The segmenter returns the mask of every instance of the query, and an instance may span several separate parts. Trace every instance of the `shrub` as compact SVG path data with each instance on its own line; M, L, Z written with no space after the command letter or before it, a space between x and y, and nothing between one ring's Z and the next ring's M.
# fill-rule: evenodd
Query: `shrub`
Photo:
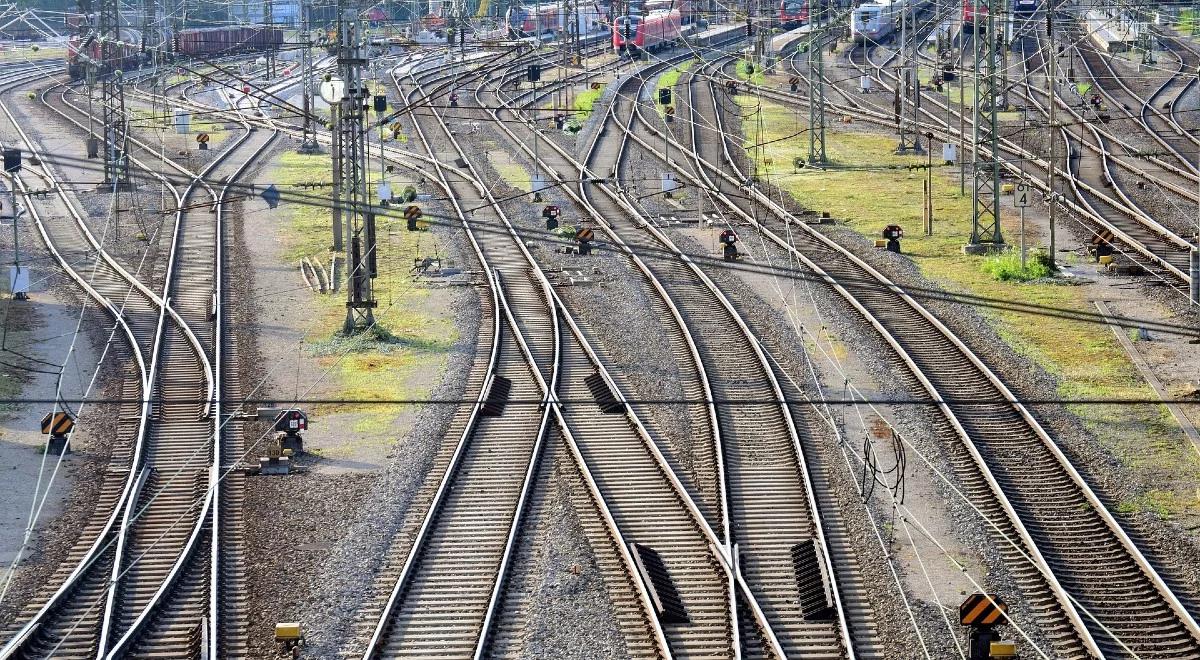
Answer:
M1019 252L1010 250L987 258L982 265L983 270L997 280L1025 282L1050 276L1052 271L1049 265L1049 257L1041 253L1028 255L1027 263L1024 270L1021 265L1021 258Z

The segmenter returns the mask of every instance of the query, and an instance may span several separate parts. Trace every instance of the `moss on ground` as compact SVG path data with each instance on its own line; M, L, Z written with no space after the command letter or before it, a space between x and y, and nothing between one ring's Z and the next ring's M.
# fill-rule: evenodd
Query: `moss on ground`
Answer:
M965 255L961 249L971 231L971 194L961 195L956 168L935 166L933 176L934 234L923 237L921 213L924 171L907 169L927 162L924 157L894 154L895 137L855 132L835 123L827 131L827 152L833 166L827 170L793 170L794 157L807 158L808 136L795 134L804 127L796 111L771 103L762 103L762 122L752 115L745 121L748 151L761 176L792 194L805 208L828 211L848 228L876 239L886 224L899 224L908 231L902 242L904 251L926 277L949 290L995 300L1019 302L1047 309L1094 314L1094 306L1081 289L1045 280L1001 280L989 273L987 258ZM1108 326L1027 312L980 307L980 311L1005 342L1058 378L1058 396L1069 399L1155 398ZM1163 515L1200 515L1195 488L1200 482L1200 460L1164 406L1148 405L1074 405L1070 407L1113 455L1141 474L1145 483L1155 483L1157 488L1121 505L1131 511L1147 511ZM1009 242L1019 241L1019 219L1006 208L1001 226ZM1031 250L1039 247L1030 239Z
M334 385L332 398L361 401L384 400L422 400L428 397L458 337L451 315L439 309L431 297L439 293L418 285L410 275L414 259L432 253L434 241L427 232L407 232L403 218L378 215L376 232L379 246L378 277L373 282L373 292L380 306L375 311L377 324L371 331L349 337L340 334L346 311L344 294L312 294L309 310L312 325L303 349L317 357L321 366L330 370L330 380ZM280 234L284 245L283 258L297 266L305 256L328 267L331 241L331 220L328 204L285 202L281 207L286 221ZM327 198L331 179L329 155L303 155L289 152L280 155L274 181L286 199L293 195L311 199ZM317 413L352 412L361 416L352 428L355 433L384 434L405 405L363 405L342 404L321 406Z
M696 64L698 60L689 60L669 69L659 77L656 83L654 91L654 98L657 102L657 89L663 88L672 89L676 86L683 73L689 70ZM656 102L655 106L660 115L665 115L665 106ZM673 98L673 105L675 101Z
M587 119L592 112L595 104L599 99L603 92L603 88L599 89L589 89L577 94L574 101L574 107L576 118L582 121Z

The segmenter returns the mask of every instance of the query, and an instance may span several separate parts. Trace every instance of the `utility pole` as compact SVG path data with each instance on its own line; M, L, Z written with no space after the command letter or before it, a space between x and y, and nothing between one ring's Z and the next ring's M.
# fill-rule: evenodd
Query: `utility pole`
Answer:
M821 25L824 4L824 0L809 0L811 35L808 47L809 119L809 150L808 159L810 164L827 164L825 134L825 99L823 85L824 68L823 63L823 39L824 31Z
M101 40L101 70L104 155L104 183L106 187L126 185L128 181L128 171L126 155L127 127L123 93L123 73L120 69L123 49L120 38L119 0L101 0L95 35Z
M919 55L919 46L915 37L909 43L908 32L910 27L915 31L915 11L912 3L905 3L905 8L901 14L901 69L898 76L898 85L896 97L896 113L898 124L899 142L896 150L897 154L911 153L922 154L920 136L916 128L918 122L919 80L916 67ZM907 51L908 61L904 62L904 56Z
M1003 0L979 0L987 10L985 33L982 37L979 33L979 17L976 11L974 48L976 68L974 82L975 96L974 100L972 154L974 184L972 198L972 228L968 249L973 252L993 250L1003 245L1000 218L1000 167L998 148L998 105L1000 101L999 76L999 54L996 14L1003 7Z
M310 18L311 4L309 0L305 0L300 8L301 14L301 28L299 38L302 45L300 52L300 69L302 80L303 99L302 106L303 111L302 140L299 153L311 154L319 151L313 117L313 101L315 92L313 74L312 47L312 37L310 29Z
M1200 202L1198 200L1196 233L1195 238L1196 244L1190 252L1189 266L1190 286L1190 301L1193 306L1200 305ZM1197 69L1197 78L1200 82L1200 66ZM1198 178L1198 186L1200 186L1200 178Z
M141 44L140 51L144 57L151 45L151 35L155 32L156 14L156 5L155 0L144 0L142 8Z
M335 131L339 136L338 151L340 167L335 168L335 186L345 211L347 287L347 312L343 330L346 335L374 324L373 308L377 305L371 294L371 280L375 275L375 245L374 214L370 212L366 186L365 104L369 96L362 74L367 61L358 11L348 0L338 0L338 34L337 63L344 90L339 102Z
M1051 267L1054 268L1056 256L1055 233L1058 205L1056 178L1056 170L1058 161L1057 148L1059 129L1056 122L1057 49L1054 32L1055 10L1055 0L1050 0L1047 10L1047 29L1049 53L1047 60L1048 69L1049 131L1049 158L1048 179L1049 201L1048 215L1049 219L1049 251Z
M276 74L276 57L275 48L273 44L273 39L268 38L267 42L268 46L265 55L267 63L266 76L266 80L273 80ZM274 29L275 23L273 9L273 0L265 0L264 9L264 21L265 27L268 32Z

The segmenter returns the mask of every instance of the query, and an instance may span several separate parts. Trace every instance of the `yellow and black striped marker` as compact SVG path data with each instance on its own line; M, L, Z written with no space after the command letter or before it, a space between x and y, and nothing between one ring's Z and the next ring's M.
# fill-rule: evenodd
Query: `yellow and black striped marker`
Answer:
M967 597L959 608L961 626L994 626L1004 622L1004 614L1007 610L1007 606L999 596L980 593L974 593Z
M41 430L42 434L57 436L62 436L70 433L73 428L75 419L71 413L64 411L59 411L54 413L49 413L44 416L41 421Z

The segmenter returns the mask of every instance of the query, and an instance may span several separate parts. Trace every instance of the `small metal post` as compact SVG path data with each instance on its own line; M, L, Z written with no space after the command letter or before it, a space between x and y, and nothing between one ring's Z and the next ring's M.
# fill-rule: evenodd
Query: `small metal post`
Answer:
M1020 209L1020 217L1021 233L1020 242L1021 264L1021 268L1023 272L1026 270L1027 265L1026 242L1026 215L1024 205Z
M19 300L26 300L27 296L25 292L16 290L21 270L19 255L18 223L16 185L16 172L13 172L10 187L11 208L13 224L14 271L13 280L13 298Z
M1192 248L1190 256L1190 299L1192 305L1200 305L1200 248Z

